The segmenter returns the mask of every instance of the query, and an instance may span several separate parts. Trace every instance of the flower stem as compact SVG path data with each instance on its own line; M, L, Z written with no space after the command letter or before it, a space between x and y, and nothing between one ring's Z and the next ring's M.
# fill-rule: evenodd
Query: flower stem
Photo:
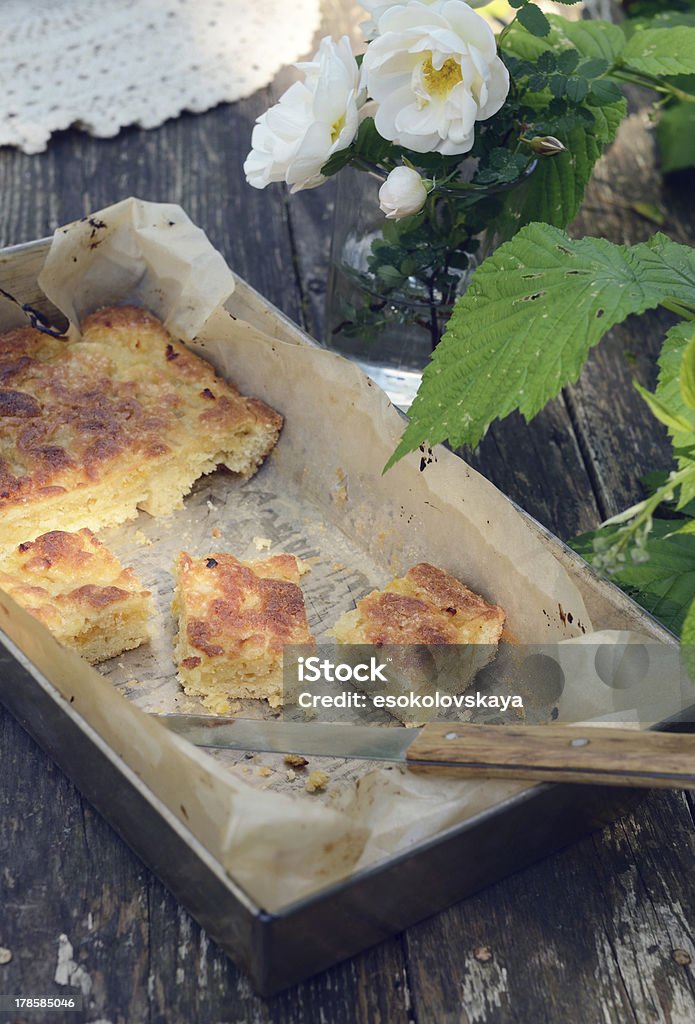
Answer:
M430 324L429 323L431 344L431 351L434 351L440 339L439 323L437 312L437 305L434 287L434 275L430 275L427 282L429 298Z
M644 73L633 72L627 67L617 65L610 71L609 76L627 82L644 87L668 97L678 99L684 102L695 103L695 95L689 93L670 83L665 82L657 77Z

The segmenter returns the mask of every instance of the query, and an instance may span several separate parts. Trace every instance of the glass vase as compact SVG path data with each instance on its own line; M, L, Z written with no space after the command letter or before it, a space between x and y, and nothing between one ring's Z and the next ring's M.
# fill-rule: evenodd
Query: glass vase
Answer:
M457 298L464 293L477 266L509 234L502 225L513 218L499 216L504 204L509 208L509 196L500 197L501 188L462 194L456 190L433 192L421 213L398 221L387 221L379 206L378 191L385 178L380 174L348 167L338 173L328 282L324 345L357 362L387 393L394 404L407 412L417 392L424 368L443 333ZM495 231L485 229L485 218L495 219Z

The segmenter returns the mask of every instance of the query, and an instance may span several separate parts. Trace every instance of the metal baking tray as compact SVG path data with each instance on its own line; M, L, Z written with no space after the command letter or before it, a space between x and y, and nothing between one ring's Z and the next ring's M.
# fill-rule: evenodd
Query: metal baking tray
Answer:
M629 810L643 795L642 791L584 786L539 785L531 787L419 845L270 914L253 901L216 858L59 691L54 684L5 633L0 633L0 700L221 947L250 976L257 992L266 997L330 966L447 907L487 885L568 844ZM675 639L614 586L598 578L578 556L520 510L535 534L561 563L580 591L593 622L600 627L637 630L659 643L674 644ZM60 317L38 290L36 279L51 242L46 239L0 251L0 281L3 287L56 321ZM316 344L308 336L240 279L227 309L276 338L302 344Z

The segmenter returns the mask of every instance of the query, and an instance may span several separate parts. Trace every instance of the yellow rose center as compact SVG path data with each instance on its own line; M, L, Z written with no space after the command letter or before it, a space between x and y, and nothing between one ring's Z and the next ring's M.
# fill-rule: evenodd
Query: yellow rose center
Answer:
M446 97L456 85L462 81L462 73L460 64L453 58L448 58L439 70L435 69L430 55L423 63L421 67L422 81L431 97Z
M331 127L331 142L334 143L336 142L341 132L345 125L345 113L341 117L334 121Z

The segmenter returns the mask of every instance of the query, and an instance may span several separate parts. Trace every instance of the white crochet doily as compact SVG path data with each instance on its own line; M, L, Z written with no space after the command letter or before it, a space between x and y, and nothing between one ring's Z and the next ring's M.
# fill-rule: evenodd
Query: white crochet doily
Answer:
M52 132L76 124L97 137L113 136L125 125L135 124L152 129L183 110L202 112L222 101L241 99L270 82L281 67L308 53L320 21L319 0L68 0L0 0L0 144L16 145L28 154L43 151Z

